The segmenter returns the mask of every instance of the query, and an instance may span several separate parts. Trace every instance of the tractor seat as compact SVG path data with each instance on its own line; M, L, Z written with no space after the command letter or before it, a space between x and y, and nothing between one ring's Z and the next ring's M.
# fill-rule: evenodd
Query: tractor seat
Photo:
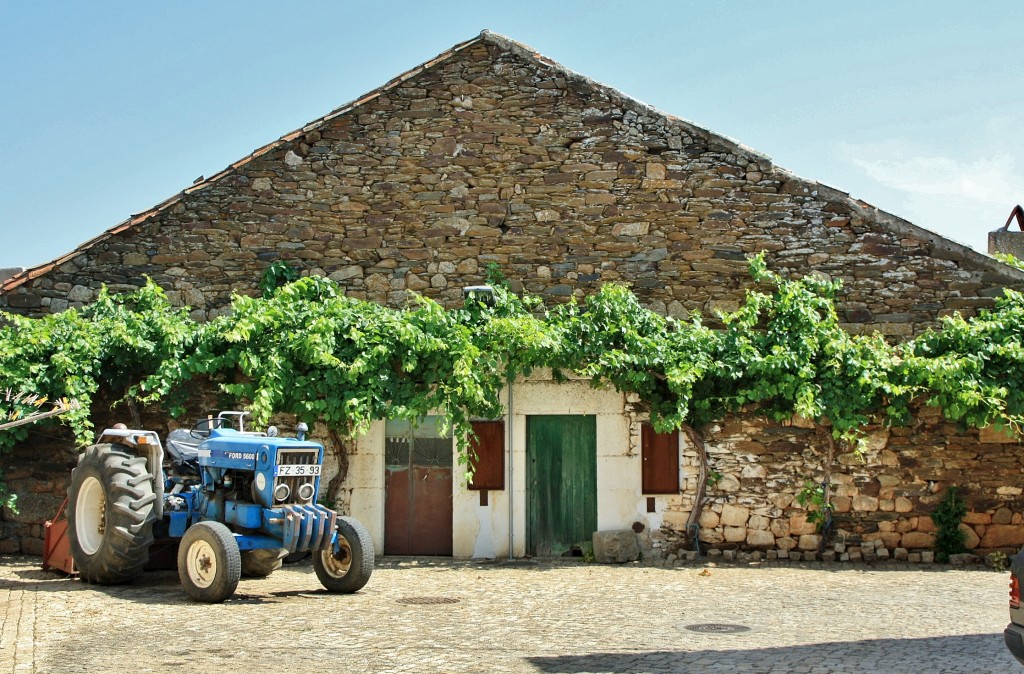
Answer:
M199 454L198 446L201 440L194 437L188 429L179 428L170 432L167 438L166 449L171 456L173 461L180 466L184 466L195 467Z

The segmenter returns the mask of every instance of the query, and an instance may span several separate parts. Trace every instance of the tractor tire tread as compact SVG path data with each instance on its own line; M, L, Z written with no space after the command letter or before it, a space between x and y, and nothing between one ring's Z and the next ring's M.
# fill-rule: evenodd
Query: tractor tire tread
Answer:
M132 456L126 447L114 443L89 446L79 458L69 489L69 540L73 557L82 579L86 582L102 584L117 584L129 582L141 574L148 560L148 550L153 541L152 525L156 518L154 504L156 498L152 488L152 477L148 471L145 458ZM105 510L106 531L98 548L93 554L86 553L79 543L75 526L78 491L85 477L93 477L102 485L107 506Z
M177 562L179 579L186 594L194 600L206 603L221 603L234 594L241 576L241 554L234 536L228 527L222 523L214 521L202 521L187 529L179 547ZM209 587L200 587L191 581L189 576L187 560L190 548L198 541L204 541L214 549L218 573Z
M153 476L147 472L145 472L131 478L127 481L127 485L133 488L137 487L142 484L147 483L151 483L153 479Z
M136 500L144 497L148 492L142 487L137 488L124 485L114 485L112 491L116 492L118 496L125 496L130 498L130 500Z
M112 507L122 513L127 517L132 519L135 523L143 523L146 519L146 513L131 507L130 502L115 502Z
M326 554L330 554L330 547L323 550L313 552L313 564L314 570L322 585L330 592L354 593L366 585L374 569L374 549L372 539L366 529L359 521L347 516L340 516L337 525L338 534L345 537L351 547L353 555L352 565L347 573L341 577L333 576L326 567L322 557Z

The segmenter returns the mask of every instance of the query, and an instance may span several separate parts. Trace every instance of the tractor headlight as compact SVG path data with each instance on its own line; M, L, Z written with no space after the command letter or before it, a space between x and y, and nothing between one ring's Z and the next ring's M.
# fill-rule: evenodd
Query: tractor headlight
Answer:
M287 484L281 483L275 487L274 492L274 497L277 502L282 502L288 499L290 493L290 489Z
M297 492L298 496L301 501L310 501L313 497L315 490L314 484L308 483L304 483L298 487Z

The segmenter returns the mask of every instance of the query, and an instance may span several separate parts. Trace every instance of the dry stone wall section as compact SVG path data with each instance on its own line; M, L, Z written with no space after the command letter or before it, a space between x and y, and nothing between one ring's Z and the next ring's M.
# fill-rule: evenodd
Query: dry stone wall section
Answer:
M936 532L930 516L948 486L959 486L971 508L963 523L968 550L981 556L997 550L1014 553L1024 545L1024 454L1018 441L993 431L964 431L944 421L936 408L921 407L910 427L870 428L868 447L862 458L849 451L835 455L830 477L835 513L827 544L822 551L822 534L795 498L807 480L818 484L824 480L828 429L794 419L795 423L783 426L754 417L733 417L707 431L709 468L721 477L708 489L708 500L700 519L700 538L703 546L724 550L755 552L767 559L886 560L930 561ZM692 506L697 483L690 477L681 497L665 515L666 527L649 538L657 556L676 554L690 546L680 531ZM684 449L684 471L691 476L697 472L697 453Z

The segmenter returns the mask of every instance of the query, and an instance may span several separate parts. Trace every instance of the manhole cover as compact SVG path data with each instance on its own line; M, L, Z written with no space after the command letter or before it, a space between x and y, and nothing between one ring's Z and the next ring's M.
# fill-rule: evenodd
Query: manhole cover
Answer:
M406 597L397 599L397 603L412 605L428 605L451 604L459 603L459 599L444 597Z
M707 624L686 625L685 629L693 632L719 634L732 634L750 631L750 627L734 624L709 623Z

